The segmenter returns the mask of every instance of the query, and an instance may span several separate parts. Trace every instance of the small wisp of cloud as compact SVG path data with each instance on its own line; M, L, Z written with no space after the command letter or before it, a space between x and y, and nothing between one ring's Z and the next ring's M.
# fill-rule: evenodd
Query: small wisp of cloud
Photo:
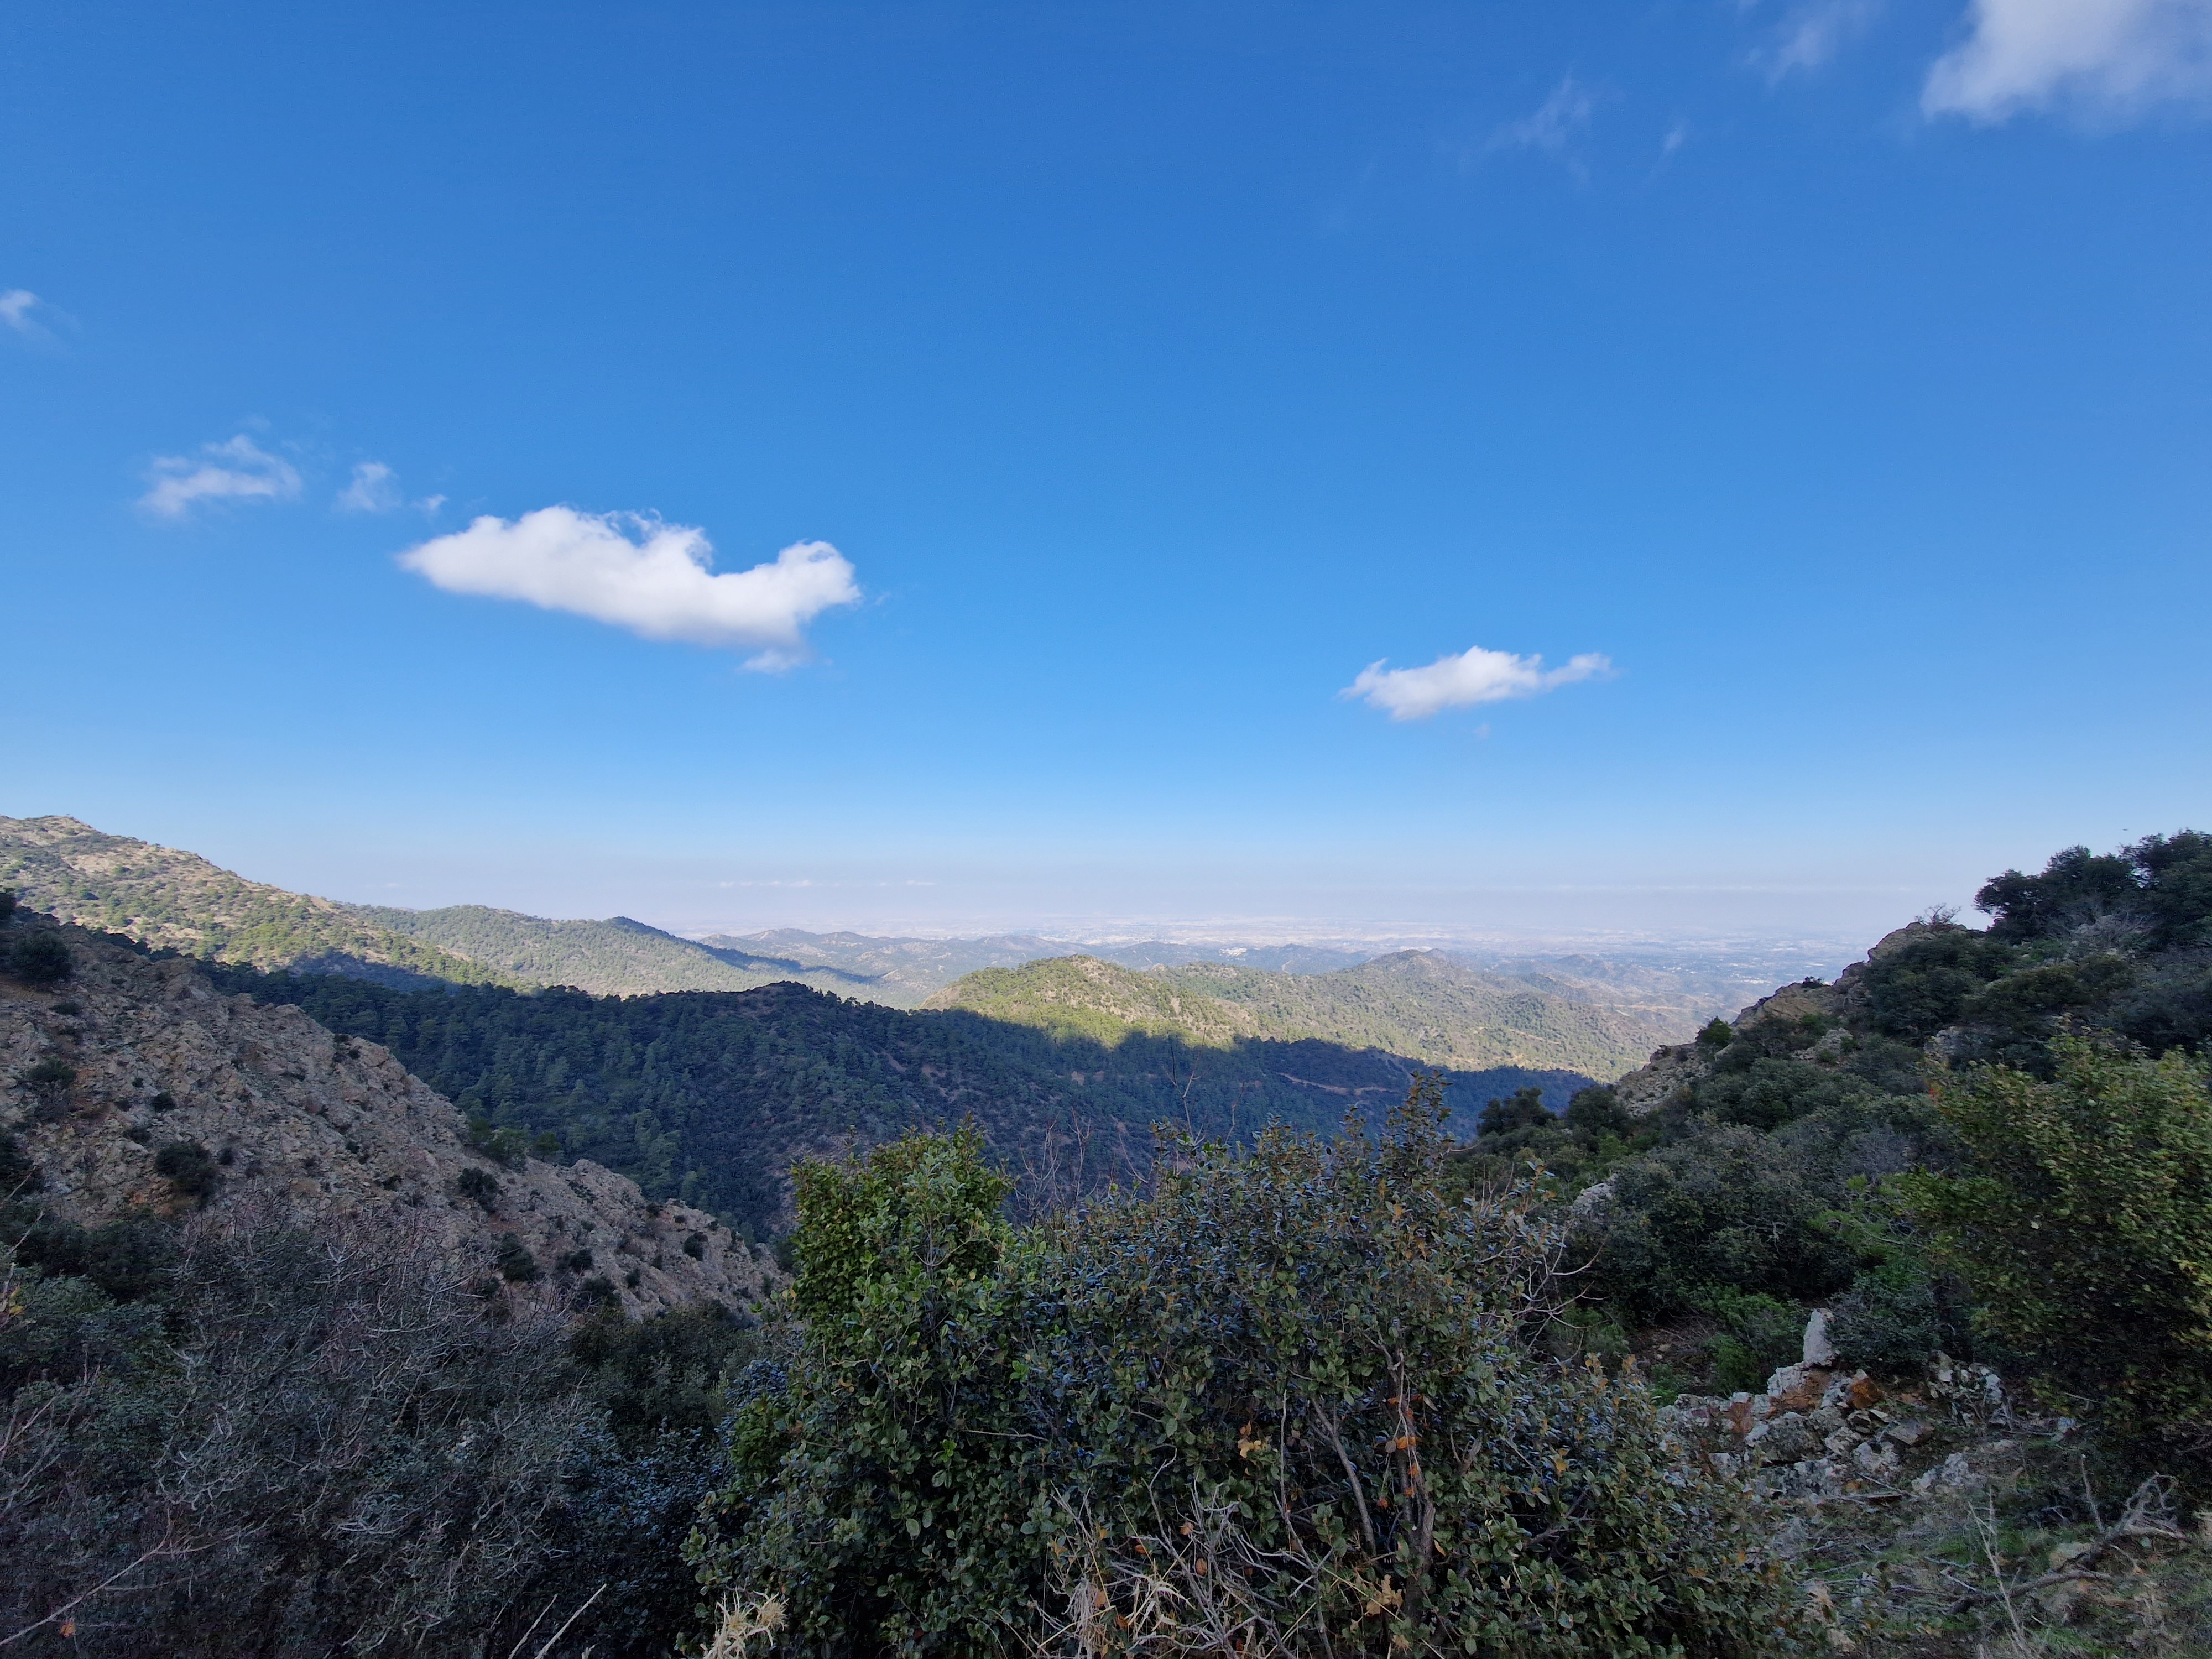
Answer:
M349 484L338 494L332 506L343 513L380 514L395 512L410 506L433 515L447 499L441 495L435 495L409 503L399 489L395 471L387 465L375 460L356 464Z
M1569 154L1571 144L1589 129L1597 105L1597 93L1568 73L1533 113L1498 128L1483 148L1484 153L1512 149L1532 149L1565 161L1579 174L1583 168Z
M1881 0L1802 0L1786 12L1766 43L1750 52L1750 62L1772 85L1795 72L1814 72L1832 60L1853 38L1867 31L1880 13Z
M33 317L33 312L42 307L43 303L37 295L27 289L17 289L0 293L0 324L17 335L34 338L46 337L46 331Z
M810 659L804 627L821 612L861 599L853 565L827 542L802 542L783 549L775 560L734 573L714 573L712 545L697 528L668 524L649 514L593 514L556 505L523 514L513 521L482 515L463 531L432 539L398 555L399 563L447 592L514 599L607 623L647 638L752 650L746 668L777 672Z
M224 442L204 444L198 456L156 456L147 475L149 487L138 505L155 518L174 521L185 518L197 507L210 502L281 501L297 499L301 491L301 475L289 462L264 450L243 433Z
M2094 124L2112 125L2139 118L2158 106L2212 102L2212 0L1972 0L1967 38L1932 66L1923 88L1921 108L1929 116L1959 115L1980 124L1999 124L2017 114L2067 107Z
M1428 719L1447 709L1534 696L1569 684L1610 675L1613 669L1608 657L1595 653L1578 654L1557 669L1545 670L1540 655L1522 656L1476 646L1460 654L1447 654L1424 666L1388 670L1383 659L1370 664L1339 696L1360 699L1400 722Z

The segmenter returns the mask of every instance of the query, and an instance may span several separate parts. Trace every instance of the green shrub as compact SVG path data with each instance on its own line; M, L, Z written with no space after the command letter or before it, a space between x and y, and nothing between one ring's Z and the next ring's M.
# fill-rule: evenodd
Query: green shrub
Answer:
M1731 1025L1723 1018L1717 1016L1698 1032L1697 1041L1700 1044L1717 1049L1727 1048L1735 1034Z
M7 957L9 969L15 977L33 987L48 988L68 981L73 975L73 964L68 948L56 933L39 931L17 941Z
M455 1179L456 1190L460 1196L475 1202L488 1213L495 1207L501 1184L497 1177L484 1170L472 1165L464 1169Z
M1797 1305L1765 1294L1742 1292L1726 1286L1709 1287L1700 1299L1700 1310L1713 1316L1721 1328L1708 1345L1712 1366L1711 1388L1719 1394L1759 1390L1773 1370L1801 1358L1806 1316Z
M1905 1176L1907 1199L1978 1294L1986 1327L2044 1366L2051 1384L2132 1430L2162 1426L2197 1437L2212 1429L2212 1109L2201 1060L2174 1053L2154 1060L2102 1036L2073 1036L2054 1042L2054 1081L2003 1067L1980 1068L1939 1087L1938 1109L1972 1156L1967 1173Z
M1449 1142L1436 1090L1423 1085L1378 1140L1355 1131L1332 1145L1272 1129L1247 1152L1172 1140L1157 1190L1014 1233L997 1215L1006 1184L983 1165L975 1137L911 1137L860 1162L800 1171L797 1301L809 1321L779 1338L789 1357L732 1419L732 1473L692 1548L710 1592L781 1595L789 1652L944 1656L1069 1650L1386 1655L1399 1651L1733 1655L1765 1651L1783 1625L1781 1607L1723 1496L1666 1458L1641 1384L1551 1358L1547 1316L1561 1239L1528 1189L1454 1204L1438 1192Z
M533 1281L541 1275L536 1261L514 1232L509 1231L501 1235L495 1258L495 1265L501 1279L511 1283L525 1283Z
M1702 1310L1715 1286L1802 1302L1846 1285L1853 1266L1849 1254L1819 1223L1838 1197L1832 1161L1823 1149L1759 1133L1745 1125L1693 1123L1680 1139L1627 1162L1614 1171L1614 1200L1583 1221L1581 1246L1595 1256L1595 1285L1629 1318L1647 1322Z
M70 1094L78 1073L75 1066L58 1057L50 1056L27 1067L15 1081L33 1096L34 1117L40 1121L57 1121L67 1115Z
M1593 1147L1606 1136L1626 1137L1634 1128L1636 1121L1620 1103L1615 1090L1610 1086L1598 1085L1578 1091L1571 1098L1562 1120L1578 1139Z
M221 1179L216 1159L204 1146L196 1141L177 1141L166 1144L156 1152L154 1166L156 1173L168 1181L178 1193L204 1206L217 1188Z
M1945 922L1915 925L1904 939L1869 961L1863 977L1874 1025L1881 1034L1918 1043L1962 1018L1970 999L2012 965L2016 953L2002 939Z
M22 1191L33 1190L40 1184L34 1164L18 1139L11 1134L0 1131L0 1202L4 1202Z
M1507 1098L1489 1100L1478 1117L1478 1133L1482 1136L1504 1135L1518 1129L1551 1126L1557 1119L1545 1104L1540 1088L1523 1087Z

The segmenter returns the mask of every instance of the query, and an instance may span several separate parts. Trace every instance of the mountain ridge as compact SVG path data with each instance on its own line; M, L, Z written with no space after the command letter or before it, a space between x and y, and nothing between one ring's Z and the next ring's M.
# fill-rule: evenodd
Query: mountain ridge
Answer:
M1137 971L1085 954L975 972L930 997L924 1009L960 1009L1111 1044L1130 1033L1177 1035L1200 1047L1223 1047L1241 1039L1313 1040L1395 1054L1419 1063L1467 1071L1509 1066L1570 1071L1600 1079L1622 1074L1680 1032L1514 978L1483 973L1437 952L1407 951L1322 974L1290 975L1218 962Z

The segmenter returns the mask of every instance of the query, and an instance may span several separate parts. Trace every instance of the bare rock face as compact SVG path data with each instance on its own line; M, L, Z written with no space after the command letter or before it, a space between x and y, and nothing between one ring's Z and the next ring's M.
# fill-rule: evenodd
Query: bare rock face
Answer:
M308 1215L401 1214L459 1258L484 1267L486 1289L515 1283L613 1297L633 1316L706 1300L746 1310L775 1287L776 1269L707 1214L678 1203L649 1203L632 1181L586 1160L562 1167L532 1159L507 1168L468 1146L460 1114L377 1044L337 1036L292 1006L269 1007L217 993L189 962L151 961L83 931L19 915L8 935L47 927L67 945L74 972L65 982L40 989L0 975L0 1121L24 1144L46 1185L40 1200L64 1218L91 1224L131 1214L173 1214L202 1200L215 1206L280 1200Z

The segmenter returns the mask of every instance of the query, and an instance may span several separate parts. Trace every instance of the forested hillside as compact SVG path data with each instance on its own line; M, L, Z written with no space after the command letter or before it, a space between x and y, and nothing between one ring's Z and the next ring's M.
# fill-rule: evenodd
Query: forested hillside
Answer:
M498 973L511 983L526 986L563 985L604 995L690 990L744 990L784 980L848 995L870 994L875 988L870 976L794 960L764 957L698 943L624 917L560 921L475 904L426 910L362 906L356 913L395 933L427 944Z
M1332 1131L1350 1108L1375 1112L1402 1097L1416 1061L1321 1042L1256 1039L1219 1047L1140 1033L1111 1043L959 1012L909 1012L780 984L738 994L691 993L623 999L556 990L526 995L485 988L410 993L346 979L220 969L220 981L260 1000L296 1004L335 1030L376 1040L485 1127L555 1137L566 1155L590 1158L637 1180L648 1194L693 1201L758 1236L781 1225L785 1175L795 1158L973 1117L1000 1158L1057 1181L1088 1185L1135 1177L1149 1165L1154 1123L1188 1124L1210 1134L1243 1135L1272 1121ZM1559 1104L1590 1079L1563 1069L1502 1067L1448 1073L1448 1099L1468 1128L1486 1099L1532 1087Z
M71 817L49 817L33 819L0 818L0 886L14 890L26 906L68 921L216 961L307 972L355 975L393 985L515 982L501 972L389 929L351 907L246 880L192 854L100 832Z
M1439 952L1404 951L1323 974L1290 974L1218 962L1133 970L1085 955L973 973L932 997L926 1007L958 1008L1112 1043L1129 1031L1179 1035L1195 1044L1218 1045L1252 1036L1282 1041L1315 1040L1393 1053L1431 1065L1462 1069L1514 1066L1610 1078L1636 1065L1670 1034L1667 1030L1551 986L1473 969Z

